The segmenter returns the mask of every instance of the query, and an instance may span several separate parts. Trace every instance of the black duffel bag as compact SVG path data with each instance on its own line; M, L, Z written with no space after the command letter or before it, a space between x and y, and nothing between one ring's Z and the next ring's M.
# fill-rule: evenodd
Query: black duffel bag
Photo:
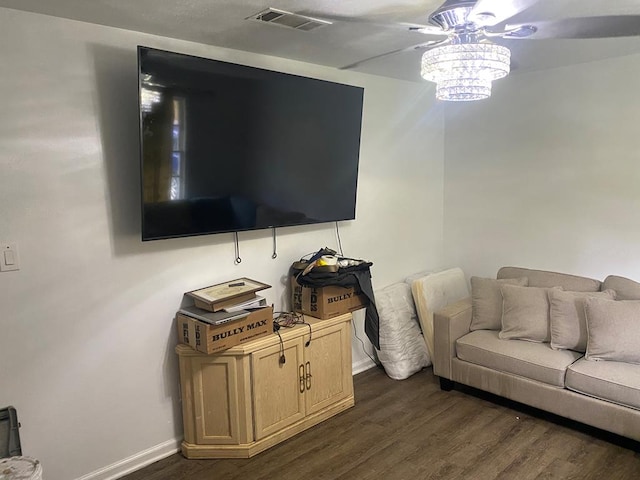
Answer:
M336 265L324 265L320 258L328 256L332 257L336 256L336 252L327 248L323 248L311 256L308 260L302 259L292 264L290 273L300 286L317 287L331 286L354 287L368 298L369 302L366 308L364 327L365 333L376 349L380 349L379 338L379 319L372 285L370 267L374 264L371 262L338 256Z

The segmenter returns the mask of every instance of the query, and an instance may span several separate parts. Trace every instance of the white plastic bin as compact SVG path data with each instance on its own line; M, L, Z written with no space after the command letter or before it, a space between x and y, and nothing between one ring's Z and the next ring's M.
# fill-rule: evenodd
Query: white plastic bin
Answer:
M24 456L14 456L16 457L11 457L0 459L0 480L42 480L42 468L40 462L36 459Z

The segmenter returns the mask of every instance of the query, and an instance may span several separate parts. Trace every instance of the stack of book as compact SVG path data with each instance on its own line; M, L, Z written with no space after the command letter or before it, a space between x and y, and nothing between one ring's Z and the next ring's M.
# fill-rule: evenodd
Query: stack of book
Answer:
M267 306L266 299L255 293L271 287L269 285L246 278L242 278L223 283L188 292L185 295L192 299L194 304L180 308L179 313L212 325L219 325L231 321L241 319L248 316L253 311Z

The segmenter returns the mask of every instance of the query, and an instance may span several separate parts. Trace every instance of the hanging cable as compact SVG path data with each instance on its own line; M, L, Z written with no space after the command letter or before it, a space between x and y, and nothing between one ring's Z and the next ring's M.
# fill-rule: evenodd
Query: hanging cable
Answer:
M280 329L280 325L274 321L273 326L273 331L278 334L279 340L280 352L279 359L279 363L282 364L286 363L286 359L283 340L279 331Z
M241 263L242 261L241 256L240 258L239 245L238 232L234 232L235 253L235 258L234 262L236 265Z
M276 229L274 226L272 229L273 244L273 248L272 259L276 259L278 255L277 252L276 230Z
M336 220L335 224L336 232L338 243L339 248L340 256L344 256L342 247L340 235L339 230L338 222Z
M355 322L352 322L353 329L355 338L360 342L362 346L362 350L371 360L374 364L378 365L378 362L368 353L364 343L362 339L358 336L356 327Z
M305 321L303 315L299 313L295 312L274 312L278 314L274 321L274 329L278 330L282 327L286 328L290 328L302 324L307 326L309 330L309 339L305 343L305 347L309 347L312 339L312 329L311 324Z

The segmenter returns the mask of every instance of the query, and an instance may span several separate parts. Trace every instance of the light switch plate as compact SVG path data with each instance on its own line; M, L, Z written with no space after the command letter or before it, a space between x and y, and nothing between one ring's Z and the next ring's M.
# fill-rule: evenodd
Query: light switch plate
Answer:
M2 243L0 246L0 272L15 271L20 269L20 265L17 247L17 243Z

